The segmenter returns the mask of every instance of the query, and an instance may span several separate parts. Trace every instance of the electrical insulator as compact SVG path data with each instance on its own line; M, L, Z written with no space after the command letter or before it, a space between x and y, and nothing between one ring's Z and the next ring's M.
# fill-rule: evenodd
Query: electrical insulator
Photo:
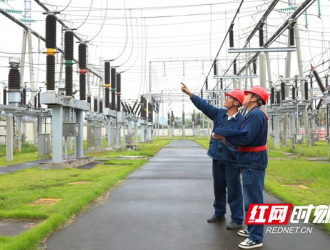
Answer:
M132 113L134 113L134 110L137 104L137 101L135 101L135 102L132 109Z
M73 85L73 70L72 66L66 66L65 69L65 86L66 96L72 96L73 92L72 93Z
M46 48L50 48L54 49L56 46L56 18L54 14L48 14L46 17L46 38L45 36L46 42Z
M101 99L99 103L99 113L101 113L102 115L103 111L103 100Z
M22 93L22 105L24 105L25 107L26 103L26 89L24 86Z
M208 78L206 78L205 82L206 90L208 90Z
M295 23L291 24L289 28L289 32L290 46L294 46L295 45L294 34L294 27Z
M316 110L319 110L322 104L323 99L320 99L317 105Z
M80 100L86 100L86 74L80 74L79 76L79 80L80 92L79 90L80 96Z
M115 98L116 86L116 70L115 68L111 68L111 110L116 110L116 102Z
M38 106L38 100L37 102L38 95L35 95L34 98L34 108L37 108Z
M214 75L218 75L217 68L217 64L216 59L213 64L214 71Z
M203 98L203 90L201 90L201 98Z
M5 87L3 90L3 105L7 105L7 90Z
M51 14L48 14L46 18L46 49L47 47L46 54L47 54L46 59L46 86L47 90L55 90L55 58L56 38L56 19L55 15Z
M230 48L234 48L234 32L233 27L234 29L234 25L233 22L230 26L229 31L229 46Z
M264 36L263 29L264 23L262 23L259 28L259 46L262 47L264 46Z
M280 91L277 91L276 93L276 97L277 105L280 105L281 101L281 97L280 99L281 95Z
M255 76L257 73L257 69L256 60L254 60L253 63L253 72Z
M326 90L321 80L321 79L315 69L312 70L315 78L318 84L320 89L321 89L321 92L325 92Z
M121 111L121 104L120 106L121 100L121 74L119 73L117 73L117 83L116 87L117 93L116 91L117 99L117 111Z
M87 97L87 103L89 103L91 108L91 96L90 93Z
M105 62L104 68L104 72L105 76L104 74L105 84L105 107L108 108L109 108L110 98L109 87L110 89L110 62Z
M285 84L282 80L281 85L281 99L284 100L285 100Z
M293 85L292 90L292 100L295 100L296 99L295 95L296 93L296 89Z
M73 44L74 40L73 33L72 31L66 31L65 34L65 41L64 39L65 45L65 66L66 64L65 73L65 86L66 96L72 96L73 92L72 93L73 85L73 67L72 69L73 61L73 56L74 48Z
M80 43L78 49L79 64L79 68L82 69L86 69L87 57L87 45L84 43Z
M55 90L55 56L51 55L47 55L46 58L46 84L47 90Z
M40 96L41 94L39 90L38 95L38 99L37 97L38 101L38 108L41 108L41 101L40 103L41 99Z
M65 41L65 59L66 61L71 60L71 61L73 60L74 50L74 36L72 31L66 31L65 34L64 43ZM67 62L65 63L69 63L71 62Z
M304 85L305 99L306 100L308 100L308 83L305 79Z
M275 89L273 86L271 89L271 104L274 104L275 102Z
M97 97L94 97L94 112L97 112L98 110L98 102Z
M124 104L128 113L130 114L131 112L131 107L125 102Z
M8 79L8 89L11 90L16 90L20 89L20 73L18 68L11 68L9 72Z
M237 66L236 61L235 59L233 63L233 67L234 75L238 74L237 73Z

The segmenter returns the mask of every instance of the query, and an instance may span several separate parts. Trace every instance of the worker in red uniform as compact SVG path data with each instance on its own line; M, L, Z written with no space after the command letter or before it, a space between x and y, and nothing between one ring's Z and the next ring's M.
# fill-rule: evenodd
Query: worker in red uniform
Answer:
M254 86L249 90L244 92L245 96L244 97L243 104L247 109L248 112L243 121L239 129L247 133L233 137L224 137L220 135L214 135L212 137L225 143L229 143L238 147L237 154L237 158L238 164L241 168L243 180L243 196L245 212L247 212L250 204L259 204L263 203L263 193L265 173L268 161L266 142L267 144L268 122L267 124L268 116L259 108L267 103L268 95L266 90L259 86ZM247 229L239 230L238 235L248 237L238 245L240 248L247 249L262 247L264 225L248 225Z

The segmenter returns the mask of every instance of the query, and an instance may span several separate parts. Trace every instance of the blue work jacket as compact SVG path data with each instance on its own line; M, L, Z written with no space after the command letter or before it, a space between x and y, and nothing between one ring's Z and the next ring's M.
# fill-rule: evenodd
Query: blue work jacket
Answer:
M238 130L244 118L242 114L238 112L235 117L228 121L227 110L224 108L218 108L209 104L203 99L193 94L190 99L192 100L193 104L209 118L213 121L214 124L212 133L215 128L224 128L229 129ZM209 146L208 155L212 158L220 162L230 165L237 165L236 153L237 147L233 145L227 143L225 144L220 141L215 139L211 137Z
M248 112L244 119L240 129L241 130L247 131L247 133L243 135L235 137L226 138L228 143L232 144L236 146L253 147L258 147L266 145L267 141L268 125L266 114L263 113L258 106L256 106ZM267 154L267 150L260 151L256 152L242 152L238 150L237 153L237 159L239 167L255 167L264 169L267 168L268 158Z

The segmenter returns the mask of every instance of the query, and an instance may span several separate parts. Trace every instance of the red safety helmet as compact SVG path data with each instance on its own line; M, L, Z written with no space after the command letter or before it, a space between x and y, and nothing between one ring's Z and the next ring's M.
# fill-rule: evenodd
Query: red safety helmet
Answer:
M254 94L260 97L263 103L264 106L267 102L268 96L268 92L262 87L257 85L253 87L250 90L244 91L244 93L246 96L249 92L250 93Z
M243 104L244 92L242 90L238 89L234 89L228 93L225 93L225 96L230 96L236 99L240 102L241 106Z

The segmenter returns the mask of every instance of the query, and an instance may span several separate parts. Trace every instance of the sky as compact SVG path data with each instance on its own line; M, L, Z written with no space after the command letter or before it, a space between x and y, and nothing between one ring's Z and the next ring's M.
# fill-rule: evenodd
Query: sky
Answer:
M190 89L199 93L207 76L210 90L217 83L213 78L213 69L210 73L211 64L215 58L241 1L235 0L206 0L163 1L155 0L117 0L113 1L103 0L48 0L43 2L50 9L62 12L56 16L66 23L68 27L77 28L76 33L83 39L88 41L88 63L102 76L104 60L113 60L110 65L119 66L116 70L122 72L122 97L129 102L134 102L140 94L148 94L150 89L152 94L168 93L162 108L165 114L172 108L177 117L182 113L184 95L180 91L180 82L185 82ZM302 15L298 20L303 54L304 71L309 75L310 64L321 65L317 68L322 78L328 73L330 53L330 30L329 23L330 4L328 0L320 0L320 10L317 1L311 6L306 15ZM0 28L2 35L0 44L0 90L6 84L8 75L8 56L21 57L23 29L0 13ZM234 22L234 36L235 48L242 48L248 36L272 1L245 0ZM265 41L288 19L289 12L282 9L290 6L300 5L303 1L280 1L267 20L265 31ZM32 45L35 81L38 88L45 86L45 44L32 35ZM44 11L36 2L31 0L31 18L36 21L31 24L31 29L45 37L45 18ZM285 75L285 63L286 53L271 53L271 63L272 81L276 82L280 75ZM227 37L218 57L218 75L225 73L236 55L227 53L229 42ZM21 14L11 14L18 19L24 18L24 0L10 0L0 3L0 9L22 10ZM92 96L99 96L99 79L90 75L90 88ZM287 32L284 32L271 47L287 47ZM63 47L61 25L57 24L57 47ZM292 77L297 74L297 65L296 52L292 52ZM24 80L29 85L30 79L28 67L30 62L26 56ZM244 66L249 54L241 54L238 60L238 69ZM251 40L250 47L258 47L258 32ZM184 102L186 112L191 112L194 108L190 102ZM77 66L74 66L74 83L78 84ZM60 65L56 69L56 83L64 79L59 79ZM228 91L232 88L231 81L225 81ZM75 58L78 58L77 49L79 44L75 44ZM227 75L233 75L233 69L229 69ZM255 79L253 85L259 84L259 80ZM57 54L58 63L61 54Z

